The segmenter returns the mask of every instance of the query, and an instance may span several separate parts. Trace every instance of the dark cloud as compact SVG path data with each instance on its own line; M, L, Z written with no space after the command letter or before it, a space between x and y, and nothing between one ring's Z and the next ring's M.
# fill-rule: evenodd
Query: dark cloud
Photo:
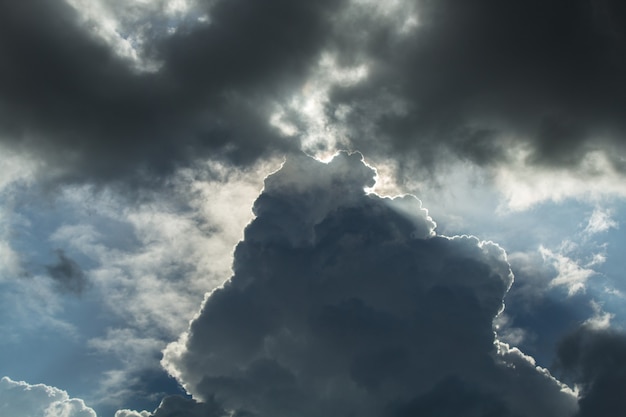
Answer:
M324 42L328 18L342 3L327 1L316 2L276 0L260 3L241 0L199 3L210 15L210 24L184 22L174 35L154 33L146 40L145 51L150 58L163 63L158 72L139 72L80 24L75 11L62 1L54 2L35 0L27 2L1 2L0 11L0 140L9 146L39 155L46 161L47 178L84 181L137 180L156 181L177 166L203 156L224 157L235 163L246 163L268 152L287 149L293 146L276 135L267 123L272 101L284 91L302 82Z
M473 0L464 2L452 0L434 1L419 0L403 3L413 6L418 24L410 33L402 32L388 22L373 15L352 14L346 20L353 19L352 30L338 32L335 45L341 56L371 61L368 80L353 86L337 86L327 112L332 118L339 105L349 105L352 111L347 119L351 126L354 146L370 155L383 151L395 156L408 153L408 161L417 158L422 166L431 167L451 153L481 165L505 163L515 145L521 145L527 149L526 162L538 166L573 167L589 152L598 149L606 151L617 169L623 165L626 123L626 9L623 2L616 0ZM351 53L357 43L359 53Z
M58 262L52 265L45 266L49 275L55 282L60 291L72 293L79 296L85 290L89 283L80 265L66 255L63 250L57 250Z
M198 2L195 15L209 14L208 24L184 19L172 36L159 29L162 16L146 16L153 29L144 31L143 50L148 59L163 64L157 72L139 72L80 24L75 11L63 2L32 1L3 3L0 8L0 137L7 146L40 156L45 162L47 178L80 181L158 181L173 169L200 157L220 157L242 165L274 151L283 152L299 147L298 140L281 137L268 123L275 102L284 102L302 87L324 51L337 52L340 63L367 62L369 78L353 86L336 88L326 109L332 121L342 104L352 109L339 123L347 123L354 146L372 156L382 152L406 163L416 160L430 169L451 152L481 165L507 161L513 143L528 145L527 162L540 165L575 166L589 150L606 149L616 168L623 169L626 96L626 9L618 0L538 0L406 1L399 4L416 15L417 28L401 31L403 22L367 8L372 5L324 0L315 2L276 0L260 3L243 0Z
M558 366L567 378L578 384L581 390L581 397L579 401L580 411L578 416L582 417L593 416L623 416L626 412L626 399L624 395L626 391L626 334L612 329L597 329L584 325L563 339L558 349Z
M163 363L196 398L214 398L228 410L241 410L260 416L315 416L338 415L383 416L429 415L482 416L571 416L575 411L575 397L564 392L562 386L518 351L496 341L492 321L503 307L503 298L513 279L503 250L497 245L468 236L450 238L434 235L435 224L416 198L409 196L392 199L364 193L364 188L373 184L374 171L363 163L359 154L340 154L327 164L303 157L287 160L282 169L266 178L264 190L253 206L257 217L245 230L245 239L236 247L233 278L211 294L180 344L171 345L166 351Z
M152 417L225 417L229 415L218 405L214 402L211 401L203 403L199 403L192 399L188 399L180 396L169 396L164 399L152 415Z

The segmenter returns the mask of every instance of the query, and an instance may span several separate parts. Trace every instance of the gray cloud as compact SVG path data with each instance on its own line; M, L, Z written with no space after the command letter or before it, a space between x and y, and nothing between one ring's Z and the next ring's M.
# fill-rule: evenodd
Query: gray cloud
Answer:
M213 402L199 403L192 399L188 399L178 396L169 396L164 399L152 415L154 417L176 417L180 416L189 417L225 417L228 415L220 406Z
M626 388L626 334L612 329L597 329L584 325L563 339L558 347L558 365L565 376L580 386L581 390L581 397L579 401L580 409L578 416L582 417L595 416L622 416L626 409L626 399L624 395Z
M409 196L392 199L366 194L362 188L373 185L374 170L362 163L360 155L341 153L326 165L309 158L289 159L281 170L267 177L264 189L253 207L257 218L246 228L244 240L236 247L233 277L209 296L186 336L166 349L163 364L196 398L217 400L226 409L262 416L315 416L330 415L403 416L443 409L444 415L570 416L576 411L575 398L545 371L535 367L531 359L495 340L492 320L503 307L502 301L513 279L503 250L497 245L468 236L450 238L434 235L435 224L416 198ZM454 398L442 407L443 398Z
M368 155L383 152L394 157L408 153L405 164L418 157L419 165L431 168L452 154L481 165L506 164L519 148L526 150L525 163L540 167L576 167L589 151L600 150L607 152L615 169L623 171L626 130L624 113L626 92L626 11L622 2L611 0L581 0L519 1L475 0L464 2L445 0L404 2L413 7L418 25L406 34L374 14L353 14L347 18L353 31L338 32L336 46L340 56L370 63L369 79L356 85L337 87L326 110L331 119L343 105L351 109L347 118L354 146Z
M163 64L158 72L138 72L109 47L82 27L76 12L63 2L34 1L28 2L4 2L0 7L0 86L0 140L11 147L39 155L47 164L46 178L80 181L142 180L146 182L156 181L176 167L202 156L222 157L235 163L246 163L266 153L288 149L294 145L283 140L268 126L271 99L302 81L324 41L328 19L341 2L272 1L261 3L237 1L200 2L198 14L206 11L210 16L210 24L182 22L176 34L167 35L156 30L145 40L146 54Z
M49 275L55 282L61 291L72 293L79 296L85 290L89 283L80 265L66 255L63 250L57 250L58 262L52 265L45 266Z
M36 384L32 385L22 381L14 381L7 377L0 378L0 415L6 416L17 417L50 416L77 417L96 417L96 414L92 408L86 406L82 399L70 398L67 392L60 389L42 384Z

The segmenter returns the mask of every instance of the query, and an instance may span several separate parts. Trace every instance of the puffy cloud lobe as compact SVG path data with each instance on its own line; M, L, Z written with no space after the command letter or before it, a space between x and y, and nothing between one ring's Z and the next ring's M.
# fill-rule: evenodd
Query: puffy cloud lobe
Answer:
M96 417L95 411L86 406L82 399L70 398L66 392L57 388L41 384L31 385L25 382L20 382L14 381L7 377L3 377L0 381L0 415L14 417Z
M495 341L492 320L503 308L502 300L513 279L503 250L495 244L465 235L452 238L434 235L434 223L415 197L383 198L363 191L373 183L374 171L361 162L361 155L340 153L328 165L309 159L288 160L282 169L266 178L265 189L254 204L256 219L246 228L244 240L236 247L233 278L211 293L185 336L165 350L163 364L197 399L215 399L226 409L262 416L316 416L330 415L403 416L438 409L444 398L454 398L439 415L571 416L576 409L575 398L546 372L535 367L531 359Z
M582 417L593 416L620 416L626 414L626 399L624 395L626 388L626 334L612 329L584 325L560 341L558 349L558 365L564 375L580 386L581 392L579 403L580 409L578 416Z

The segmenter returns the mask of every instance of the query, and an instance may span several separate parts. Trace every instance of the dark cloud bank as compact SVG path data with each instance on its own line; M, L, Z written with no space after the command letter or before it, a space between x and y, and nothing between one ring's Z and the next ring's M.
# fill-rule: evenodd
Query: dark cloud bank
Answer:
M349 117L357 145L367 156L372 152L408 152L429 167L436 165L442 155L451 153L478 164L497 164L507 162L516 146L523 146L528 153L524 162L538 166L576 166L587 153L594 150L609 151L615 169L623 170L626 128L626 8L623 2L610 0L514 0L428 1L404 2L413 6L419 24L410 34L398 34L397 28L369 15L355 17L363 22L338 35L337 47L343 57L365 58L371 61L370 77L356 86L336 89L327 113L332 117L339 105L347 105L353 109ZM394 102L402 103L400 111L389 104Z
M414 11L418 26L407 33L400 31L402 18L383 18L368 2L270 0L262 2L239 0L197 2L198 13L208 12L210 24L183 22L174 36L148 31L145 55L164 64L156 73L139 73L81 26L75 12L61 1L32 0L25 2L3 1L0 10L0 141L44 158L47 178L102 181L158 178L199 157L224 157L237 164L246 163L268 153L298 148L297 140L281 138L267 123L274 102L288 100L303 84L323 51L336 52L342 64L367 63L369 78L353 87L336 88L326 109L332 120L342 104L351 109L344 121L354 146L372 156L381 153L407 162L419 159L421 165L435 166L451 153L480 164L497 164L509 160L514 143L527 146L526 163L575 167L589 150L607 150L615 168L623 170L626 97L626 7L619 0L538 0L404 1L399 8Z
M334 88L326 109L330 119L341 113L355 149L434 167L453 154L484 166L508 161L516 144L527 147L526 163L542 166L576 167L590 150L607 150L614 167L623 171L626 99L626 3L615 0L419 0L402 3L417 14L418 26L407 33L398 32L399 21L379 18L365 6L346 6L347 2L278 0L197 2L211 15L210 24L183 24L174 36L156 35L147 40L146 54L164 64L156 73L139 73L79 25L75 12L61 1L0 1L0 142L42 158L48 179L100 182L161 179L178 166L212 155L243 165L272 152L286 152L298 147L297 140L281 138L267 123L273 102L286 100L303 85L323 50L337 52L341 64L368 63L369 78L354 86ZM582 328L561 343L558 366L564 380L581 385L580 402L520 352L496 342L492 322L513 279L503 249L469 236L450 238L434 235L434 224L414 197L388 199L363 193L363 187L373 185L373 172L355 155L341 154L327 166L304 157L289 160L279 172L269 177L254 207L256 216L236 250L233 278L210 295L182 343L167 350L164 363L202 403L170 396L155 413L155 417L226 414L268 416L561 416L624 415L624 338L622 334ZM53 278L80 292L81 275L63 255L48 271ZM336 112L342 105L351 111Z
M414 196L387 198L365 193L364 188L373 184L374 170L363 163L359 154L340 153L328 165L306 157L289 159L281 170L267 177L264 190L253 207L257 218L246 228L244 240L236 247L233 278L210 295L197 318L192 323L187 337L165 350L164 365L198 399L207 400L237 415L272 416L469 416L573 416L577 411L576 398L565 387L517 350L496 341L492 320L503 308L503 299L513 279L504 251L496 244L468 236L448 238L434 234L435 224ZM190 401L177 400L191 408Z
M172 36L155 34L146 47L149 55L164 63L157 73L139 73L80 25L76 12L62 1L33 0L25 2L0 2L0 140L12 147L35 153L47 162L48 176L72 180L106 181L137 178L141 174L157 179L179 165L205 155L222 156L236 163L245 163L271 151L288 149L291 145L281 140L268 125L268 102L301 83L324 38L330 15L342 2L273 0L261 3L242 0L216 2L210 9L211 25L185 24ZM209 5L200 3L199 8L209 9Z

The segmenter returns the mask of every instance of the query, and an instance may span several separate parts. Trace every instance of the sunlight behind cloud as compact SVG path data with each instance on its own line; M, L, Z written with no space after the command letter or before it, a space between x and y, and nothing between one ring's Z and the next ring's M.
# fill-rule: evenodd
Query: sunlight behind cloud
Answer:
M576 261L560 253L556 253L541 246L540 251L545 260L551 262L556 269L558 274L550 283L551 288L561 286L566 287L569 297L579 292L584 292L586 283L589 278L597 273L593 270L580 266Z
M331 117L327 113L330 92L333 87L354 85L367 78L368 72L367 64L363 64L353 67L340 67L337 57L329 53L323 53L312 76L303 86L300 91L283 104L279 104L277 109L270 119L270 123L286 136L299 136L301 143L302 149L309 154L322 159L328 159L339 150L345 148L351 148L350 140L345 129L341 122L351 110L346 106L340 107Z

